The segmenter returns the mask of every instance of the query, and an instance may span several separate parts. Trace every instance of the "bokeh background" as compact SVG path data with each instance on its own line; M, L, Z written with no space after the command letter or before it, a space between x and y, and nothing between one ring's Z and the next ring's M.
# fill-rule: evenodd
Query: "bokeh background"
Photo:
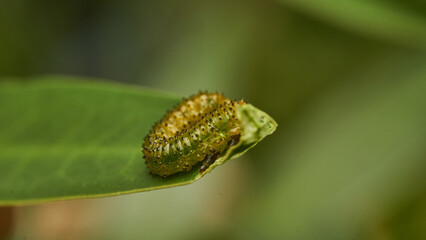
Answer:
M23 77L46 74L61 74L86 76L161 89L187 96L201 89L217 90L232 98L242 98L270 114L279 124L278 130L241 158L228 162L194 184L175 188L101 199L79 200L21 207L0 209L3 220L13 215L13 222L2 222L3 229L12 229L8 239L316 239L426 239L426 2L422 0L257 0L105 1L1 0L0 5L0 76L16 76Z

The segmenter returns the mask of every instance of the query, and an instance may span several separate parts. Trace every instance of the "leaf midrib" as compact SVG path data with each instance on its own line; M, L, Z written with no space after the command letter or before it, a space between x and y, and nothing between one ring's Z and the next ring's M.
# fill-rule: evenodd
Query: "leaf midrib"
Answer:
M131 146L127 145L117 146L116 145L112 146L91 146L69 145L57 145L53 146L45 145L39 145L15 144L13 145L0 145L1 150L0 155L10 152L16 155L16 151L22 151L22 149L25 149L25 152L41 152L45 153L48 151L56 152L54 151L70 151L78 149L80 153L81 152L93 152L97 151L108 152L114 153L123 152L127 153L132 152L139 148L140 150L142 149L133 145Z

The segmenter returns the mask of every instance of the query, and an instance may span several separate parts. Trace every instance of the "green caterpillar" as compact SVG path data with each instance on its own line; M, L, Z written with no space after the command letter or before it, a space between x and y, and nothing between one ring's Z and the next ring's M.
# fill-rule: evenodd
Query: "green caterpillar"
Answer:
M184 99L181 103L163 117L160 122L155 124L149 134L145 137L143 145L143 152L146 164L149 169L151 174L159 175L164 178L173 174L184 171L188 171L195 165L202 162L199 169L200 172L204 172L209 166L231 146L235 145L239 142L241 130L240 122L236 114L237 106L245 104L244 100L236 101L231 101L221 94L215 93L201 93L192 96L188 99Z

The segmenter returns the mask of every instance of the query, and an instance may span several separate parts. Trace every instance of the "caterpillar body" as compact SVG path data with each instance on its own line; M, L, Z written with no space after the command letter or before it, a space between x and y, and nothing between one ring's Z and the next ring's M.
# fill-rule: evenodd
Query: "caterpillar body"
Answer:
M170 175L184 171L190 171L195 165L199 166L199 171L203 172L220 156L224 154L229 147L237 144L240 139L241 129L241 125L236 113L238 106L245 104L244 100L236 101L228 99L222 94L214 93L201 92L184 100L171 111L167 112L163 118L153 126L153 128L145 138L142 146L145 162L151 174L159 175L164 178Z

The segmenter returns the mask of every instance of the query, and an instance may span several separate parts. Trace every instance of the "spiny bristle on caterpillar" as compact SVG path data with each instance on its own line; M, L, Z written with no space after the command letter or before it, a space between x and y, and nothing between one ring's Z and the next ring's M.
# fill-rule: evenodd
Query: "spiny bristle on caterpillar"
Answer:
M160 121L155 123L149 134L145 137L142 149L147 166L151 174L155 174L164 177L183 171L189 171L195 165L201 162L200 172L204 172L212 163L230 147L237 144L239 142L241 130L240 122L236 114L237 107L246 103L242 100L239 101L227 99L223 94L203 92L191 96L180 103L171 111L167 111L165 115Z

